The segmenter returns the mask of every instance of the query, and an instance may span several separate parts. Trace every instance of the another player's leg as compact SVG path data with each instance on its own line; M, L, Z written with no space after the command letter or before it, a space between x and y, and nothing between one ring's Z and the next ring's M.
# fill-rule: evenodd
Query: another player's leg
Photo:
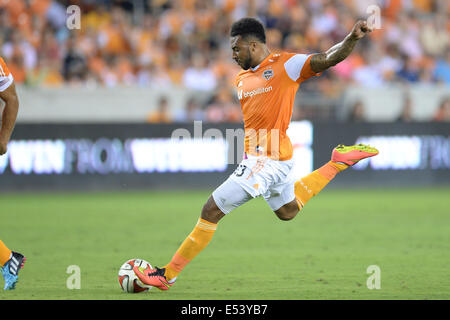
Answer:
M316 195L339 173L363 159L374 156L378 154L378 150L367 145L359 144L360 145L349 146L339 145L333 149L331 160L323 166L306 176L295 182L294 186L295 194L295 201L297 204L297 208L294 204L294 201L288 203L275 212L280 219L285 220L289 220L296 216L298 211L302 209L311 198Z
M11 257L12 252L0 239L0 266L2 267Z
M23 268L24 263L26 259L22 254L12 251L4 245L4 244L0 239L0 263L2 275L5 281L4 290L10 290L14 289L16 284L18 280L18 273L21 268Z

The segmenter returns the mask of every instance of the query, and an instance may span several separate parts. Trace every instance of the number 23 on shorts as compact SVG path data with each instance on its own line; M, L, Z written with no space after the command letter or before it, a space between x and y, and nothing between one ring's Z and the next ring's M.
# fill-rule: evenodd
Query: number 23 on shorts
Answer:
M248 167L242 164L239 164L235 171L234 172L234 173L237 177L241 177L244 173L247 168Z

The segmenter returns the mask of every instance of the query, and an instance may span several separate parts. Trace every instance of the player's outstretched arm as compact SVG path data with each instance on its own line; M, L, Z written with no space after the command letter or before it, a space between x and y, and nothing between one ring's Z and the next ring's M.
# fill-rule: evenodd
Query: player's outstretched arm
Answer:
M0 155L6 154L7 149L7 145L11 136L16 120L18 112L19 103L14 83L12 83L8 88L0 93L0 97L5 103L5 104L1 119L0 136Z
M347 35L343 41L335 45L325 52L313 55L310 61L311 68L314 72L319 73L337 64L345 59L353 50L358 40L362 38L368 33L374 30L368 26L366 21L360 21L362 20L356 22L350 34Z

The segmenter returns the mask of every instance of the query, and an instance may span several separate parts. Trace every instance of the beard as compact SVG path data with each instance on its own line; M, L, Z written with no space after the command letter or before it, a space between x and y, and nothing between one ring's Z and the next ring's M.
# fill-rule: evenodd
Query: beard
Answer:
M247 53L247 59L243 60L240 64L241 68L244 70L248 70L251 66L251 54L249 49L247 47L248 52Z
M241 65L241 66L243 70L247 70L251 67L250 63L250 59L246 59L248 60L243 61Z

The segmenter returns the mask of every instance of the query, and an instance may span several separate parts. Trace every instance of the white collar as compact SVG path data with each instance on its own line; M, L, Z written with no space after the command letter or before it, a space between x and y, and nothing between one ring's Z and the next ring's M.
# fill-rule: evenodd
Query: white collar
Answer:
M253 68L249 68L253 71L257 71L255 70L259 69L260 65L272 55L272 53L268 53L270 54L258 65ZM273 62L273 60L269 59L269 61Z
M253 68L251 68L252 71L256 71L260 66L262 64L260 64L258 65Z

